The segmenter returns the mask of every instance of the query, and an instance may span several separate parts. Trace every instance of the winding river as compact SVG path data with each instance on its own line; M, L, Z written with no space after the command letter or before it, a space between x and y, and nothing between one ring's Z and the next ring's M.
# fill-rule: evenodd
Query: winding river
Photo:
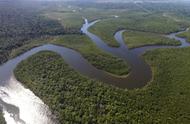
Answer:
M150 66L139 56L145 52L145 51L158 48L177 48L190 46L190 44L186 42L186 39L182 38L176 37L176 34L184 32L184 31L167 35L166 37L173 38L180 41L181 45L176 47L174 46L157 46L159 45L152 46L148 46L132 49L130 50L124 42L122 36L123 30L116 33L114 37L121 46L118 48L108 46L102 39L88 31L89 28L99 21L99 20L89 23L87 19L85 19L85 23L80 30L89 37L90 37L95 44L101 49L127 61L131 68L131 71L127 77L119 77L111 75L108 73L103 71L96 68L92 65L79 53L74 50L60 46L49 44L41 46L34 48L19 56L11 60L0 66L0 107L2 107L7 124L53 124L55 123L52 118L52 115L47 106L36 96L30 90L25 88L21 83L16 80L14 76L13 71L20 62L37 53L41 51L52 51L57 53L62 56L67 64L77 71L86 76L109 84L114 85L121 88L127 88L129 89L140 88L144 86L151 80L152 76L152 72Z

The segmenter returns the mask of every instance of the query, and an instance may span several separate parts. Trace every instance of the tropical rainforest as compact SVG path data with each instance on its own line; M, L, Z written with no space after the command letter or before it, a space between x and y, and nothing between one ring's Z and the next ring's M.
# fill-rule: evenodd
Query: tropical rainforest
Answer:
M122 46L116 39L115 35L118 31L123 30L122 37L125 45L131 50L145 46L162 45L178 46L182 44L179 40L168 38L168 34L183 31L176 36L187 39L190 43L190 32L188 29L190 26L190 2L128 2L124 3L116 2L108 2L82 1L78 2L66 1L27 1L23 0L7 1L2 0L0 4L0 67L7 62L35 48L48 44L52 44L71 49L79 53L91 65L97 69L118 78L125 78L130 74L132 66L125 60L102 49L80 30L84 23L84 17L90 22L98 20L93 26L89 28L90 32L100 37L107 46L117 49ZM69 65L61 55L51 51L42 51L29 57L25 60L18 64L14 71L15 78L26 88L30 90L46 104L54 116L53 120L59 124L140 124L186 124L190 123L190 80L189 76L190 70L190 47L183 48L173 48L157 49L146 51L139 57L151 68L152 78L144 87L139 87L131 89L118 87L102 81L94 79L82 74ZM0 124L6 124L4 112L0 110ZM0 87L4 87L1 81Z

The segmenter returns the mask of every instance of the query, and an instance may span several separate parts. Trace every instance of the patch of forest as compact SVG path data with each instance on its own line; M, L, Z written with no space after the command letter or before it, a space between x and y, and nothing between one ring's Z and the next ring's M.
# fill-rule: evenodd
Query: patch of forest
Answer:
M166 37L166 36L158 34L145 32L133 31L125 31L123 35L125 43L127 44L128 48L132 48L141 47L147 45L177 45L175 46L182 44L179 41L172 39Z
M178 36L183 38L187 38L187 41L190 42L190 31L186 31L188 32L184 32L180 34L178 34Z
M124 60L105 52L96 47L96 46L87 36L83 35L78 35L74 34L76 35L67 35L52 37L48 37L46 38L33 40L32 42L12 51L10 55L11 57L12 58L13 58L24 53L33 48L36 47L46 44L51 44L60 45L69 48L73 49L79 52L87 61L98 69L102 70L115 75L120 76L125 76L129 73L130 69L127 62Z
M126 76L129 72L130 68L125 60L119 58L103 51L96 47L96 45L86 36L80 35L66 35L55 39L52 43L60 45L63 45L69 48L72 48L80 52L92 65L101 70L103 70L112 74L120 76Z
M184 29L190 26L190 23L183 20L182 20L178 22L173 19L174 18L165 17L160 13L149 14L142 12L128 12L128 13L116 19L103 20L99 22L95 25L90 28L90 31L99 36L105 41L108 45L117 47L118 45L113 36L115 33L117 31L121 29L122 29L145 32L161 34L168 34L170 33L179 31Z
M70 29L66 29L60 24L57 21L51 20L41 15L42 8L44 7L44 4L39 2L19 2L19 0L11 1L7 0L9 1L1 1L0 4L0 64L8 60L10 51L23 45L31 41L30 39L38 38L40 37L47 36L51 36L67 34L79 33L81 32L77 29L78 30ZM45 5L46 7L49 5Z
M130 90L116 88L90 79L83 76L69 67L59 55L51 52L41 52L31 57L19 64L15 71L16 78L30 89L48 105L53 113L55 114L60 123L94 123L98 124L107 123L135 123L150 124L155 123L182 124L186 124L190 123L190 117L189 113L190 109L189 105L190 101L190 90L189 92L190 85L189 76L190 70L189 66L190 50L189 48L185 48L181 49L160 49L148 52L144 56L147 62L151 65L153 72L154 80L149 83L149 85L142 89Z

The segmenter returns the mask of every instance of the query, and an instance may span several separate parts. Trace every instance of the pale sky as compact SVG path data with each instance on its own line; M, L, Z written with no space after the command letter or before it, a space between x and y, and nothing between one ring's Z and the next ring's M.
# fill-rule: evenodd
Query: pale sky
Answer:
M157 3L162 2L166 3L171 2L188 2L186 1L190 2L190 0L32 0L35 1L84 1L88 2L92 1L101 2L134 2L138 3L139 1L139 3L146 2L152 2ZM28 1L33 1L31 0L25 0Z
M108 1L113 2L123 2L127 1L125 2L130 1L132 2L137 1L164 1L162 2L167 1L172 1L170 2L176 1L180 1L178 2L183 1L190 1L190 0L35 0L38 1L94 1L105 2L103 1L110 2Z

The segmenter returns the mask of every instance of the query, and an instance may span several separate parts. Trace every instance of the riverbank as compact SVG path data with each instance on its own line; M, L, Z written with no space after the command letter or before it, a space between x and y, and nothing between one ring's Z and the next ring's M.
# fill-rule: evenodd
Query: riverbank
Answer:
M38 47L31 50L17 57L8 63L4 65L5 67L4 66L1 70L3 75L7 73L3 73L3 68L8 69L6 66L9 67L10 69L10 73L8 70L8 75L10 75L11 71L11 67L13 70L17 65L17 64L21 65L17 67L22 70L18 73L17 72L15 73L18 78L21 74L22 76L18 80L23 81L24 85L28 80L28 78L31 84L35 83L35 80L41 80L37 82L40 83L44 81L47 83L49 80L48 90L51 90L50 86L51 87L53 88L52 93L54 94L51 100L42 98L43 101L48 101L52 102L53 105L57 104L56 107L51 106L51 104L45 102L49 107L50 105L50 109L57 118L60 119L60 113L56 111L58 106L64 104L58 102L62 102L64 98L60 97L62 93L64 94L66 93L61 92L65 86L68 90L69 88L68 94L70 94L70 91L74 89L69 85L74 85L71 83L76 83L76 82L82 85L81 83L86 81L88 85L92 83L96 84L97 83L103 87L105 86L107 87L106 89L110 87L112 89L119 90L121 89L116 88L103 84L94 80L88 79L90 78L95 79L99 79L100 81L109 80L108 84L117 83L114 81L118 81L122 80L116 77L109 77L112 75L107 75L100 70L98 70L92 66L78 53L77 52L70 49L58 46L52 45L43 45L45 46ZM22 69L22 65L18 64L23 60L27 59L27 57L31 57L32 59L28 61L33 63L27 63L26 65L32 68L29 70L32 71L34 69L35 73L29 72L30 76L34 79L29 79L29 75L25 76L26 75L23 75L27 68L25 65L23 71ZM33 91L37 96L41 98L40 94L44 95L40 93L44 91L48 91L43 87L39 89L43 89L43 91L34 91L40 86L35 84L35 89L33 89L33 86L28 87L27 84L25 86ZM60 54L61 56L51 52L48 52L43 55L36 58L32 58L34 55L35 54L39 52L46 50L53 51ZM102 48L98 43L100 43L103 45L103 41L99 41L94 39L93 41L94 41L96 45ZM88 36L92 38L92 36L97 38L98 39L95 35L90 35L90 33L86 32ZM126 84L131 83L124 79L122 82ZM65 82L70 84L65 85L65 84L61 85L60 82ZM138 88L140 84L134 84L136 85L132 88ZM80 91L81 92L77 86L73 86L75 87L77 91L76 92ZM10 78L2 75L1 79L8 78ZM119 84L116 85L121 86L119 87L123 88L127 87L128 89L127 85L123 87ZM68 64L64 64L64 60L60 57L63 57L67 63ZM123 37L118 35L117 39L121 39ZM120 53L125 51L120 51L118 54L119 55L124 55ZM70 42L72 41L67 39L69 44L72 43ZM18 110L20 109L22 110L23 109L20 105ZM87 22L84 26L84 27L89 24ZM107 48L109 49L105 49L103 50L108 50L113 48ZM39 59L42 59L46 62L40 61L41 60ZM84 93L88 92L83 89ZM58 61L54 61L54 57L55 55L55 60L57 60ZM81 75L82 74L88 77L85 77ZM80 123L81 120L76 120ZM70 78L69 73L71 73L71 77ZM55 84L57 81L59 85ZM114 53L115 55L115 51L111 51ZM51 65L51 62L53 62L53 65ZM138 67L138 63L135 65ZM59 72L58 69L62 69ZM101 88L98 85L97 88ZM46 66L44 68L43 65L45 65ZM41 77L37 78L39 77L37 76L43 76ZM127 91L125 90L120 90L122 91ZM123 50L123 47L120 49ZM9 66L10 63L12 66ZM44 58L42 57L44 56L46 57ZM15 64L11 64L12 62ZM96 85L94 88L96 89ZM84 30L82 31L85 31L85 27ZM33 55L32 57L29 56ZM70 66L66 65L69 64ZM73 69L69 68L72 67ZM11 103L14 104L15 106L15 103ZM82 73L80 74L78 72ZM39 71L41 70L42 72ZM58 79L61 78L60 80ZM15 83L18 84L20 83ZM56 92L53 91L55 90ZM58 96L56 95L59 94ZM61 117L63 116L62 114ZM72 116L75 117L77 116Z
M163 37L160 35L166 35L173 32L176 32L189 27L190 24L185 21L175 22L175 20L168 18L164 17L159 13L150 14L143 12L125 12L127 13L126 15L122 15L120 18L114 19L104 19L96 24L97 25L92 26L89 30L91 32L102 38L109 46L119 47L119 45L115 39L114 40L113 36L117 30L125 29L132 32L129 34L133 33L134 37L136 35L138 35L134 38L139 38L139 33L137 34L135 33L138 32L140 32L152 35L153 34L157 34L157 37L155 38L159 39ZM149 43L156 45L159 42L151 41ZM140 45L143 46L147 44L143 43L142 44L140 39L140 41L135 41L144 45ZM160 40L159 44L163 44L165 42L161 42ZM129 39L125 39L126 44L128 42L127 40ZM173 45L172 43L169 45ZM140 36L142 36L141 33ZM166 42L165 45L167 45Z
M168 45L168 46L170 45L177 46L182 44L178 41L173 39L171 39L168 38L164 35L147 32L133 31L132 31L128 30L123 33L123 36L125 43L129 49L137 48L145 46L162 45Z
M183 32L183 33L176 35L183 38L186 38L189 43L190 41L190 31L189 28L187 32Z
M145 54L146 61L151 65L154 75L153 81L149 85L144 88L131 91L123 90L112 87L89 79L84 77L69 67L59 55L49 52L43 52L33 56L21 63L15 71L16 77L29 88L46 103L57 116L61 123L71 122L80 123L90 122L99 123L103 123L107 122L112 123L140 122L145 123L189 123L188 114L190 109L188 105L190 101L189 96L190 96L188 75L190 71L188 68L190 60L188 61L190 49L188 48L181 49L164 49L152 51Z
M32 41L31 43L23 46L17 49L13 50L11 54L10 54L12 59L13 58L33 48L46 44L51 43L49 44L54 44L67 47L75 50L81 53L85 59L87 59L89 63L90 63L98 69L102 70L115 75L120 76L126 76L129 72L130 69L128 64L122 59L120 59L120 58L103 51L100 49L93 43L91 41L87 36L83 35L61 35L63 36L51 37L44 39L40 39Z

